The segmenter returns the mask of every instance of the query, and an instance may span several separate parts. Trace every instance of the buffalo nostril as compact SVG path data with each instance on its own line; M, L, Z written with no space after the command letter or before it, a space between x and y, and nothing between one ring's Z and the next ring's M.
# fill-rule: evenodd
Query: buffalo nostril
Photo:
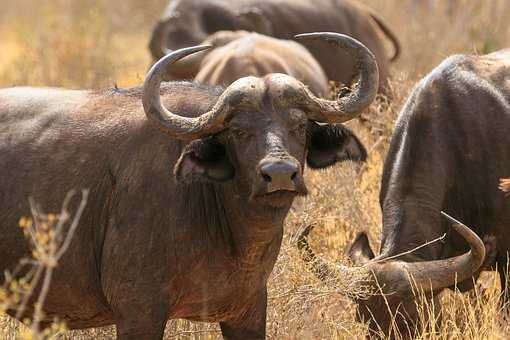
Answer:
M268 162L260 167L260 174L263 180L268 183L276 183L293 182L297 178L298 172L298 166L293 162L286 160L278 160L276 161Z

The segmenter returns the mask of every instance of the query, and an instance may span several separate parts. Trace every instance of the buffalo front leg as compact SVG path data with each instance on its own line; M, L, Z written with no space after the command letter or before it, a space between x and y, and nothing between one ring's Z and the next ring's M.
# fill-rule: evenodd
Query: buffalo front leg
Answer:
M265 339L266 331L266 321L267 299L267 288L265 287L250 303L248 308L246 308L242 314L234 317L233 319L221 322L220 325L223 337L228 340L245 340Z
M150 319L143 315L145 310L141 309L139 317L135 318L127 318L118 320L116 324L117 338L119 340L133 340L138 339L155 340L159 340L163 339L163 335L166 322L165 318L159 318L158 320Z
M171 304L169 295L165 294L159 283L154 280L154 276L139 271L143 273L138 278L132 273L128 273L127 278L120 276L123 274L118 271L113 272L119 277L112 279L109 274L114 271L104 271L103 280L103 289L115 322L117 335L117 339L122 340L133 340L137 339L150 340L161 340L163 337L164 330L171 308ZM139 280L131 279L130 281L129 277L137 278Z

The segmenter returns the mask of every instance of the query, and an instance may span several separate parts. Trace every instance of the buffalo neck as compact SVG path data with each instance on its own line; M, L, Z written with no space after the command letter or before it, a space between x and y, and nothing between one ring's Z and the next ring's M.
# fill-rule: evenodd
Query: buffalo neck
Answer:
M290 207L290 202L288 206L278 209L258 205L239 193L236 187L236 181L224 183L197 183L178 185L178 195L181 202L194 202L193 207L181 205L179 209L183 214L183 218L187 221L192 221L192 229L201 231L195 233L194 242L207 245L204 249L212 249L221 257L228 257L234 265L248 271L256 269L261 265L269 263L271 269L278 253L283 235L283 222Z
M441 129L440 122L435 121L422 112L410 117L413 108L415 104L412 98L397 121L396 127L384 168L380 197L380 202L383 215L383 225L380 258L392 256L415 248L425 243L442 236L446 231L446 225L442 224L440 212L443 208L449 188L449 179L452 175L453 165L446 149L439 141L445 132ZM429 245L399 258L406 261L438 259L443 251L443 242L435 242Z

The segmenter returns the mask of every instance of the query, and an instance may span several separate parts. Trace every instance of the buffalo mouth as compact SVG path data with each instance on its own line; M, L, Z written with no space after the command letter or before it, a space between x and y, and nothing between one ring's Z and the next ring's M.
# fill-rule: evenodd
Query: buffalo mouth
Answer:
M293 199L297 196L302 196L306 195L306 191L302 192L301 191L285 190L279 190L266 193L262 193L255 195L252 197L254 201L260 204L267 205L274 207L283 207L291 203Z

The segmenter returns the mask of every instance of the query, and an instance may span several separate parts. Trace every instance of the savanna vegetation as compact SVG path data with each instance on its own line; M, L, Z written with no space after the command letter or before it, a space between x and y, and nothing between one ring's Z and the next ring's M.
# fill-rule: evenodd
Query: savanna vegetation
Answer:
M382 98L357 120L349 124L361 138L369 150L369 161L364 165L348 164L317 172L308 171L306 175L310 191L309 197L297 199L286 221L284 242L269 284L268 339L364 339L367 327L355 321L354 305L345 294L360 293L347 277L325 283L318 281L307 269L301 260L295 246L296 236L302 228L313 222L317 225L311 237L312 246L330 260L346 263L345 251L358 232L367 231L376 249L379 241L381 214L378 201L379 182L395 119L414 83L449 55L456 53L487 53L510 45L510 2L503 0L458 0L456 9L447 10L446 1L438 1L430 11L421 9L414 10L404 0L362 0L387 20L400 39L403 53L393 67L392 102ZM0 1L0 87L20 85L59 86L70 88L95 88L135 86L141 83L150 61L147 45L151 29L166 4L167 0L50 0L46 1L28 0ZM419 335L419 339L502 339L510 337L510 328L498 300L500 292L498 278L491 273L483 273L475 290L467 294L448 291L443 292L443 327L440 331L427 324ZM220 337L219 328L215 325L180 320L168 322L164 339L215 339ZM60 339L112 339L115 335L114 327L65 332L56 336ZM0 339L14 339L26 333L25 326L6 316L0 316ZM423 305L421 309L424 315L435 307Z

